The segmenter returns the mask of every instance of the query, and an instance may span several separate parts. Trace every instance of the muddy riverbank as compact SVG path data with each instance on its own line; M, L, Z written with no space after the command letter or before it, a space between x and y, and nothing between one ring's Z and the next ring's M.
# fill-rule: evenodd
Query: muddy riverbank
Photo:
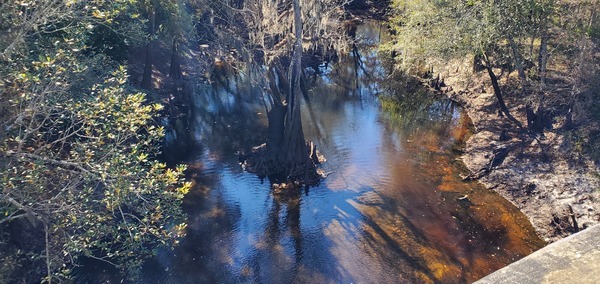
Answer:
M600 197L600 185L597 165L577 149L578 145L568 138L569 132L560 126L564 121L559 118L553 119L553 128L541 136L533 135L524 129L517 127L506 119L499 118L493 90L488 78L480 74L472 74L468 65L454 65L441 72L447 86L453 86L445 91L448 96L463 105L474 124L475 132L467 141L461 158L471 172L467 178L477 179L485 186L496 191L515 205L527 216L540 236L547 241L552 242L600 222L600 206L597 201ZM505 94L510 111L522 124L526 125L524 100L508 90ZM577 127L594 127L594 125L581 125Z

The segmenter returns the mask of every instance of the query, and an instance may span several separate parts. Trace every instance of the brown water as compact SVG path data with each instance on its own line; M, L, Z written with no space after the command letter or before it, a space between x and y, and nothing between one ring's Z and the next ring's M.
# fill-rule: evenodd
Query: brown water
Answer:
M190 178L196 185L185 199L185 209L189 215L187 236L175 250L163 250L144 267L142 283L292 283L461 283L474 281L530 253L543 245L524 216L506 200L474 183L463 182L459 176L463 169L452 149L464 140L468 132L469 121L453 103L445 100L429 101L409 122L382 112L377 94L387 92L380 86L387 78L374 49L362 47L360 65L351 56L328 69L327 75L316 77L309 99L302 111L306 138L312 140L328 160L322 167L331 174L318 186L293 192L284 196L273 193L268 182L241 170L234 151L245 145L259 144L264 130L264 112L259 106L253 107L244 102L244 96L237 96L218 89L209 92L198 105L193 135L204 145L197 152L189 154ZM377 26L362 26L357 34L377 42L379 31Z

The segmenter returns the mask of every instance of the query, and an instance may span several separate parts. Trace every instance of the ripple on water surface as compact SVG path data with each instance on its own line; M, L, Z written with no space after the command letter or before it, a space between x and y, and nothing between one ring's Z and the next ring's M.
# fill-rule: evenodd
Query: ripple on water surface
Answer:
M448 102L437 102L421 116L427 118L408 125L399 123L381 111L375 94L366 92L380 88L377 84L359 76L357 86L370 86L359 91L339 86L334 82L353 80L355 62L350 60L333 70L329 76L350 76L342 80L331 78L316 82L310 96L310 103L302 109L305 134L329 160L322 167L331 174L318 186L296 190L283 195L273 193L267 181L263 182L256 176L242 171L233 152L222 152L209 145L198 159L201 166L192 172L196 185L185 200L185 209L189 215L188 235L175 250L163 250L145 266L142 282L183 283L211 282L226 283L251 282L285 283L294 282L321 283L348 283L352 282L385 283L471 282L533 251L542 245L527 220L506 200L474 183L464 183L457 174L462 170L449 149L459 140L464 139L468 121L462 117L459 109ZM366 34L378 35L377 26L365 26ZM372 62L375 52L365 52L363 62Z

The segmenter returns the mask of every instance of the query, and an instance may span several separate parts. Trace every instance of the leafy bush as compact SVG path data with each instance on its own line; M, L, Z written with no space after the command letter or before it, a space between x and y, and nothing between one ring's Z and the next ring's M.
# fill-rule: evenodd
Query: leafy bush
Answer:
M98 53L101 49L88 46L97 31L94 27L101 25L130 42L142 39L144 22L135 15L137 2L128 0L56 1L52 0L32 1L18 0L0 4L0 261L9 265L0 265L0 282L14 280L16 276L26 282L40 281L31 277L45 274L44 282L67 279L72 268L84 256L113 264L129 277L134 277L145 259L160 245L173 245L185 230L184 215L181 210L181 200L191 186L181 178L185 167L168 168L156 160L164 130L154 121L163 106L146 102L144 94L137 92L129 86L126 72L106 54Z
M44 227L48 236L45 250L49 253L48 264L55 276L65 276L70 271L62 265L76 263L78 257L82 255L107 261L133 275L140 266L143 260L152 254L154 247L174 242L183 233L182 214L179 204L191 185L180 182L184 167L169 169L162 163L151 159L158 154L157 146L165 131L152 123L152 118L163 106L156 104L144 105L144 95L140 93L128 93L125 88L126 76L121 68L103 83L92 88L92 93L80 100L70 99L61 102L50 96L46 98L31 98L40 108L20 113L20 123L12 127L0 149L4 156L0 168L2 195L4 221L20 216L30 217L40 227Z

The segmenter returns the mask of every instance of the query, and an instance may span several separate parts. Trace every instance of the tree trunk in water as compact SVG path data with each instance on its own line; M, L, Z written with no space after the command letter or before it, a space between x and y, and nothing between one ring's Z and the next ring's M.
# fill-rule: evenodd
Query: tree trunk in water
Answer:
M282 144L285 126L286 107L284 105L275 103L272 107L267 113L268 123L268 136L267 147L272 151L278 152Z
M269 104L270 102L271 109L267 111L268 127L268 133L267 148L274 153L279 153L282 144L285 125L286 107L281 99L282 96L280 86L277 82L281 83L281 79L276 79L276 76L281 78L280 72L276 66L270 68L267 74L267 78L271 92Z
M294 18L294 32L295 38L293 54L290 66L289 77L289 85L287 97L287 112L285 120L285 124L282 148L281 146L278 160L291 169L307 160L308 156L301 120L300 109L300 94L301 92L300 79L302 68L301 62L302 54L302 30L301 9L299 0L293 0Z
M305 140L301 118L300 100L302 99L302 56L303 52L302 41L302 14L300 0L293 0L293 22L294 38L292 56L287 74L283 75L282 58L277 58L271 61L271 65L267 74L268 87L270 91L270 103L271 109L267 111L268 125L268 140L266 145L253 148L253 153L239 159L245 159L244 164L248 170L269 177L273 183L283 183L276 188L290 188L299 185L312 185L320 181L322 177L317 170L316 164L320 162L318 154L313 144L308 145ZM286 96L286 101L281 100L282 96Z

